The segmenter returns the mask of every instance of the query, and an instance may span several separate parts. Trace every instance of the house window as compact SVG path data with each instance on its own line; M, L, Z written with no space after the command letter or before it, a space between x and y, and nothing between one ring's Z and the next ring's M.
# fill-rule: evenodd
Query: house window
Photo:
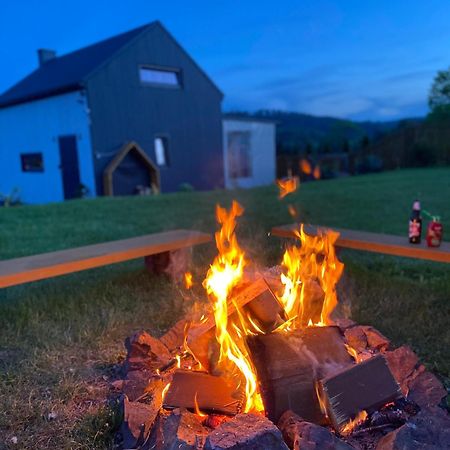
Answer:
M44 172L43 157L42 153L24 153L20 155L22 171L25 172Z
M156 161L158 166L169 166L170 161L169 159L168 138L159 136L155 138L154 142Z
M228 161L229 177L233 179L238 178L248 178L252 176L251 156L250 139L250 131L236 131L228 133Z
M169 87L180 87L181 84L180 79L180 71L176 69L168 69L145 67L140 67L139 70L140 81L145 84Z

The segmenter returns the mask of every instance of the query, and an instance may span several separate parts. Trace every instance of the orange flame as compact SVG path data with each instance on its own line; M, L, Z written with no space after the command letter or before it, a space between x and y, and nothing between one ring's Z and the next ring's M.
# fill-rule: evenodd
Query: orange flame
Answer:
M161 395L162 397L162 402L164 402L164 400L168 390L169 390L171 383L169 382L164 388L162 391Z
M186 272L184 275L184 281L186 289L190 289L193 285L193 277L191 272Z
M293 328L312 325L323 326L331 323L330 316L337 303L336 285L342 273L343 265L337 258L334 245L339 235L338 233L331 231L323 232L319 230L318 234L314 236L306 235L302 225L296 234L300 241L300 246L290 246L285 251L282 264L284 271L281 275L281 281L284 286L284 291L279 298L283 305L286 313L292 324Z
M279 193L279 199L283 198L289 194L295 192L298 187L299 183L299 181L298 177L289 177L289 178L277 180L277 184L279 188L280 192Z
M309 161L305 159L302 159L300 162L300 169L305 175L309 175L312 173L312 169L311 165Z
M196 391L194 398L194 406L195 414L199 416L200 417L207 417L207 414L204 413L200 411L197 399L197 395L198 393Z
M317 165L314 169L313 173L313 177L317 180L319 180L321 177L321 170L319 165Z
M347 344L344 344L346 348L346 349L349 354L355 361L355 362L359 362L359 358L358 353L354 348Z
M290 215L295 219L296 219L298 215L298 211L296 207L292 205L288 205L288 210Z
M354 419L347 422L344 426L339 432L343 435L347 435L351 433L356 427L364 422L368 416L367 411L363 410L358 413Z
M215 235L217 248L219 253L210 267L203 284L212 301L216 328L216 338L220 346L219 365L223 368L233 369L237 368L245 379L245 388L246 400L244 408L244 412L263 410L262 401L257 389L257 382L255 369L250 361L247 350L243 339L235 340L228 329L228 307L227 300L233 288L242 280L244 267L246 263L244 252L239 247L235 233L236 217L242 215L243 209L237 202L233 201L232 206L229 212L218 205L216 211L217 221L222 225L220 230ZM243 329L244 334L248 332Z

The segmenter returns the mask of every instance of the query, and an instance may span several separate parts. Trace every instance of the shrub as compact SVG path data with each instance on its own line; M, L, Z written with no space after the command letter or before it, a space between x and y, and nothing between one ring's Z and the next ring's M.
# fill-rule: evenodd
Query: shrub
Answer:
M189 183L185 182L186 183L181 183L178 188L179 191L182 192L191 192L195 190L193 186Z
M418 143L413 146L411 155L410 164L414 167L424 167L433 165L437 163L437 152L436 148L425 143Z
M383 167L383 160L378 156L374 154L368 154L358 161L357 166L357 173L361 174L374 172L378 172L382 171Z
M20 189L16 187L16 188L11 189L13 190L8 194L4 194L0 193L0 206L8 207L13 206L20 204Z

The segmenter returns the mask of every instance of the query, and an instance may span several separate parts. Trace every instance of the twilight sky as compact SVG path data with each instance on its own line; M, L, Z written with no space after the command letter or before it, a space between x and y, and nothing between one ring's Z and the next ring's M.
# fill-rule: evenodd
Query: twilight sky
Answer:
M188 0L157 1L153 0L80 0L76 1L48 0L2 0L0 16L0 93L37 67L36 48L52 48L63 54L154 20L159 19L225 93L224 110L241 109L251 110L270 108L355 119L385 120L424 115L427 110L427 94L436 71L450 67L450 0Z

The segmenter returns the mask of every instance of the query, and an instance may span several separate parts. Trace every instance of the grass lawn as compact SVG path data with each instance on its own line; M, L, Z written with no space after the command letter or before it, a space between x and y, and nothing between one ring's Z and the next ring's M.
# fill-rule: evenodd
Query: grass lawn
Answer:
M112 438L118 419L114 402L107 400L110 394L107 382L115 376L117 365L124 357L123 340L134 331L143 328L159 336L178 319L189 302L183 300L180 287L171 284L166 278L147 275L140 260L6 289L0 290L0 448L55 449L103 449L112 447ZM147 197L82 200L43 206L26 206L0 209L0 260L9 258L177 228L194 228L211 232L215 230L214 206L218 202L228 207L234 197L245 207L245 214L239 222L238 233L241 244L255 264L272 265L280 262L284 241L266 235L272 226L292 222L287 210L289 204L297 205L302 221L364 230L405 235L412 202L418 196L426 210L442 216L445 232L450 233L450 168L442 169L408 170L303 184L297 193L279 201L275 186L231 192L181 193ZM347 268L340 289L341 309L358 322L372 324L392 339L394 344L410 344L430 369L448 382L450 363L449 305L450 289L450 269L448 265L349 251L339 253ZM198 285L194 295L203 296L199 285L215 252L212 245L195 248L193 271Z

